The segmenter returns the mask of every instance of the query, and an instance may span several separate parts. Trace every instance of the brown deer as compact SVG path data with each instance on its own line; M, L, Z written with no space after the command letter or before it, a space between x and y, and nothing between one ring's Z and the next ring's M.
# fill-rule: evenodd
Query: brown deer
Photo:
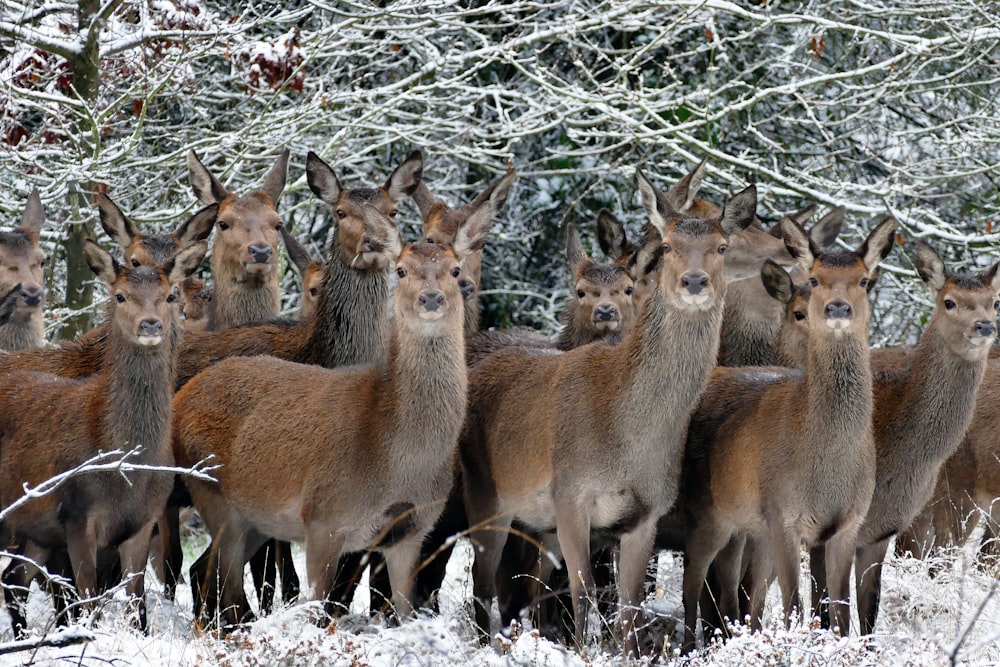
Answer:
M212 558L218 562L222 612L228 626L251 619L242 586L243 562L267 536L305 542L309 586L332 615L337 609L329 599L336 578L338 557L343 553L374 548L385 556L393 591L392 601L401 617L411 613L411 594L421 543L437 517L452 482L452 465L466 399L460 258L482 247L488 228L488 224L460 230L453 247L423 242L403 248L395 267L399 278L393 301L393 336L387 363L333 370L268 358L228 359L209 368L182 388L175 398L174 447L180 461L198 460L211 451L221 463L217 484L189 483L195 502L214 538ZM297 471L286 484L272 484L275 456L285 469ZM364 214L390 220L369 204ZM278 452L273 447L278 440L286 445ZM266 376L266 383L250 380Z
M16 286L20 287L8 318L0 327L0 351L12 352L41 347L44 343L44 328L43 313L45 294L43 287L43 266L46 256L39 246L39 235L45 219L39 192L34 188L28 198L20 225L11 231L0 233L0 293L8 294Z
M585 604L594 587L589 560L591 533L604 533L621 540L618 581L622 633L626 653L637 653L636 620L646 565L652 552L656 520L673 505L678 483L685 424L715 360L725 290L724 261L731 238L753 221L757 196L753 185L729 200L720 218L709 222L679 214L670 200L636 170L644 206L661 237L651 236L638 252L639 266L661 263L658 288L647 299L632 333L617 347L596 343L557 355L516 348L500 351L473 367L470 376L469 411L460 444L467 513L477 551L473 570L477 625L488 632L497 569L508 530L513 519L538 532L555 530L570 579L577 639L582 642L586 618Z
M740 544L731 538L746 534L751 563L760 570L756 575L757 590L751 591L752 621L758 628L768 565L773 561L781 588L786 625L796 604L801 611L798 590L799 544L825 545L827 574L836 606L832 610L841 629L848 629L849 573L855 537L867 511L875 481L875 450L872 434L872 385L867 336L869 308L865 289L871 272L891 249L897 222L889 217L877 226L856 252L822 252L798 225L786 218L780 222L788 249L807 273L812 289L807 317L811 329L805 374L763 369L718 368L713 374L689 425L684 468L683 516L686 530L683 592L685 611L685 650L693 649L699 599L709 566L724 547ZM740 558L738 552L715 561L720 588L720 610L731 618L736 618Z
M6 408L0 415L0 464L5 472L0 481L0 504L7 508L25 494L24 484L34 487L103 453L121 449L132 463L166 467L174 464L169 441L173 371L179 331L172 285L197 269L208 248L204 241L185 249L159 267L125 268L94 242L87 241L84 252L91 269L106 283L112 295L109 313L111 323L99 373L80 381L43 373L19 370L0 375L0 395ZM126 588L137 606L139 626L145 631L144 575L151 531L173 486L173 474L141 470L84 473L70 478L56 490L23 505L4 518L4 531L19 552L32 560L16 562L4 572L4 590L17 634L26 630L24 611L28 582L39 573L33 563L45 563L53 550L67 549L79 593L84 600L97 592L97 551L117 547L124 572L131 576ZM37 418L38 405L46 406L46 419Z
M212 248L211 265L214 284L214 293L209 320L209 329L222 329L246 323L272 319L280 313L280 288L278 274L277 249L282 222L276 206L286 182L289 149L285 149L265 176L262 187L242 197L226 189L204 165L193 150L187 152L187 166L192 187L199 200L205 204L217 203L220 209L216 219L217 232Z
M421 180L413 194L413 200L417 204L423 223L422 237L425 242L444 244L451 244L461 226L468 224L476 225L481 218L493 219L504 205L516 176L516 170L509 166L505 175L493 183L470 202L457 208L451 208L431 193L425 182ZM463 271L469 282L465 284L466 304L466 336L479 330L479 308L478 297L483 255L482 251L477 251L463 258Z
M299 318L307 318L315 312L320 294L325 267L325 261L321 258L314 258L306 247L295 238L286 228L282 226L281 235L292 266L301 281L302 289L299 310Z

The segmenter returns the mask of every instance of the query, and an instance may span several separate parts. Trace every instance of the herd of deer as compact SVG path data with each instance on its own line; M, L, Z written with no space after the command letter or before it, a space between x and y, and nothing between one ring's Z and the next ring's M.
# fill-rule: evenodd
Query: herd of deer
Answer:
M889 217L854 251L830 250L844 214L837 208L805 233L814 206L784 218L767 232L756 217L757 193L752 185L718 207L697 198L705 161L665 193L635 171L648 224L638 242L605 210L598 217L598 241L610 262L591 260L571 225L566 248L575 286L557 342L530 331L479 331L477 297L486 236L516 177L513 169L464 207L448 208L422 181L423 156L415 151L377 188L344 188L330 167L312 152L305 161L308 185L333 213L326 261L316 260L282 226L277 208L289 163L286 149L254 193L232 193L189 151L188 174L202 208L170 234L145 234L105 195L95 197L102 227L121 248L120 260L94 242L86 244L86 261L111 292L104 323L67 344L44 346L40 197L31 193L20 225L0 240L0 499L3 543L13 555L1 578L15 633L25 633L28 586L46 567L76 583L53 592L59 615L73 613L124 576L139 626L145 629L144 574L156 526L167 595L173 596L180 574L179 509L192 504L202 516L213 543L190 569L196 616L229 629L253 619L242 576L249 561L262 612L271 609L278 570L286 602L300 593L288 542L304 543L308 593L334 615L351 599L359 570L384 558L371 583L401 617L433 602L455 534L466 534L476 546L473 570L476 623L489 638L495 598L503 625L532 605L539 624L558 624L541 588L569 586L576 638L583 639L589 604L614 571L624 652L638 654L644 579L655 548L683 551L684 649L694 649L699 611L706 630L743 617L759 628L768 584L778 578L786 623L802 604L799 594L800 548L810 549L814 610L827 626L849 629L850 569L855 565L860 629L871 633L878 609L881 567L891 537L915 550L966 538L965 514L1000 497L1000 469L991 439L999 424L1000 365L991 362L1000 287L997 264L979 276L953 274L928 244L916 244L914 265L936 297L934 312L916 349L868 350L869 290L898 235ZM93 471L70 476L51 493L24 502L25 491L110 450L121 450L138 469ZM303 283L300 318L279 320L279 238ZM421 241L405 244L396 225L397 206L410 197L424 218ZM173 474L208 459L217 466L213 481ZM213 231L210 288L196 277ZM558 570L543 553L559 554L566 565Z

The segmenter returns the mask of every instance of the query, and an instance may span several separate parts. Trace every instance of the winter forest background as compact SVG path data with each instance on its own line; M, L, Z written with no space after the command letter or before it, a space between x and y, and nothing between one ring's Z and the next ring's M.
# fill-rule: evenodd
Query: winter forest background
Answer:
M879 346L914 342L932 307L906 250L925 237L953 264L984 268L1000 257L993 227L1000 209L1000 3L971 0L824 0L729 3L721 0L500 0L223 2L216 0L4 0L0 5L0 205L5 228L17 224L31 188L40 188L45 214L49 337L71 337L98 319L102 298L80 253L83 238L103 238L92 194L105 191L144 230L170 231L199 207L189 185L183 157L191 147L231 191L255 187L283 147L292 149L288 184L278 206L287 227L319 256L331 222L328 208L310 192L303 175L306 151L316 151L348 186L376 186L415 147L425 151L424 180L452 206L467 201L513 163L520 174L486 248L483 289L484 327L520 324L554 332L569 283L563 251L565 224L577 223L592 248L597 210L609 207L635 236L645 219L636 194L636 165L664 190L706 155L709 169L700 194L717 204L752 181L760 188L759 216L767 223L812 201L824 211L841 204L849 211L841 242L852 246L875 219L891 213L901 222L903 247L889 256L876 290L872 343ZM995 659L995 623L963 645L962 631L997 584L981 573L931 578L926 567L903 563L910 583L889 618L902 624L894 649L820 639L808 627L770 637L777 646L810 643L819 661L937 663L974 643L972 655ZM428 660L467 662L472 642L452 642L450 621L431 626L421 641L448 645ZM259 651L232 664L298 663L299 647L325 639L294 625L287 656ZM532 644L508 656L520 664L582 664L582 660ZM769 654L736 642L735 654L718 653L701 661L738 664ZM350 635L326 659L340 662L368 640ZM419 215L409 203L401 217L406 240L416 239ZM284 274L287 313L295 312L299 289L291 270ZM185 649L152 651L149 663L174 662ZM195 662L216 662L226 655L213 646L194 656ZM288 612L261 632L279 633ZM932 614L954 614L946 626Z
M184 166L184 152L192 147L232 191L255 187L282 147L292 149L288 186L279 204L286 226L320 254L330 221L327 209L308 189L304 176L304 154L313 149L334 167L345 185L375 185L414 147L426 153L425 181L452 206L465 201L513 162L520 176L488 246L484 283L487 326L529 325L552 332L567 284L561 233L566 222L576 222L591 240L597 209L607 206L636 232L643 221L632 172L637 164L664 188L707 155L710 165L701 194L716 203L751 181L759 184L761 219L772 220L809 202L848 208L846 243L886 210L899 218L907 244L925 237L959 264L987 266L997 235L992 228L998 209L1000 4L974 1L735 3L717 1L579 0L560 2L339 2L231 3L197 0L7 2L0 17L0 151L0 207L9 226L16 223L31 187L40 188L46 214L50 319L53 336L68 336L93 322L92 276L78 256L83 237L102 238L91 193L104 190L145 229L170 230L197 207ZM879 284L873 344L912 342L929 307L906 253L896 252ZM415 238L416 207L403 216L406 238ZM290 271L285 276L291 311L297 290Z

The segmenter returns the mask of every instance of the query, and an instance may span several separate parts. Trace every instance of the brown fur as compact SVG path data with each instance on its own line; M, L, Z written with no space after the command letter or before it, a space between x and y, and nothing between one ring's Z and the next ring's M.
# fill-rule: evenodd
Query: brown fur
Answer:
M0 326L0 351L14 352L22 350L41 347L44 343L44 314L45 294L43 286L43 266L46 256L39 246L39 236L44 220L44 214L38 189L34 189L29 195L20 225L8 232L0 232L0 293L6 294L18 287L9 315Z
M490 628L488 606L494 595L496 568L510 522L515 518L536 531L556 530L569 575L579 640L583 636L586 594L594 592L589 562L591 530L606 530L621 538L619 592L625 652L637 652L635 606L639 603L645 567L652 550L656 520L672 506L678 482L684 426L715 358L725 285L722 253L736 230L751 223L757 201L753 187L731 199L720 220L707 222L685 217L639 172L640 189L648 217L662 233L639 249L640 262L663 253L658 288L649 297L633 332L618 346L595 343L561 354L542 354L522 349L503 350L478 364L471 372L469 413L460 444L467 508L473 539L479 546L473 571L478 623L484 631Z
M793 221L782 220L787 245L812 280L809 351L804 375L764 369L717 369L691 421L686 452L683 515L687 525L684 583L685 649L693 649L697 606L708 567L720 550L741 534L747 536L751 562L763 569L773 558L781 585L786 624L798 599L798 556L800 543L826 546L828 580L835 582L833 597L838 601L848 600L849 568L856 534L868 508L875 477L875 451L871 428L872 384L867 342L868 308L865 287L870 272L891 249L896 222L887 218L855 253L824 254ZM736 619L739 556L716 561L723 614ZM754 623L759 627L767 571L756 577L759 588L751 593ZM848 607L839 603L834 610L841 628L848 628Z
M232 625L251 617L242 590L243 561L266 536L305 542L309 583L316 597L326 599L333 585L340 553L375 548L385 555L394 592L393 602L402 616L410 613L411 588L421 541L438 515L452 481L452 461L464 411L466 388L459 260L474 244L460 237L454 252L445 246L422 244L405 248L397 264L401 277L394 296L394 336L387 364L330 370L268 358L229 359L208 369L185 386L175 397L175 451L180 462L197 460L211 451L222 464L218 484L190 483L191 493L217 544L225 619ZM285 469L299 471L281 485L273 484L274 457L279 456ZM438 320L426 319L429 312L442 313ZM286 443L279 453L274 450L274 442ZM441 302L437 309L423 304Z
M242 196L227 190L207 169L192 149L187 152L187 166L192 187L199 200L205 204L218 203L219 207L216 223L217 232L212 246L211 266L214 283L214 297L210 306L209 329L220 329L273 318L280 312L280 288L278 274L277 250L282 220L275 207L285 185L289 152L286 148L266 175L262 188Z
M130 462L164 467L174 464L169 445L170 401L173 385L173 367L179 331L172 284L196 269L207 251L204 243L187 249L160 268L124 268L92 241L84 246L89 265L111 289L109 333L100 372L84 381L21 370L0 375L0 397L7 408L0 415L0 463L4 471L0 484L0 502L6 507L23 496L23 484L34 487L85 462L101 452L139 450L128 458ZM105 547L118 547L125 572L135 573L127 588L138 607L140 626L145 629L143 581L150 531L173 485L173 474L137 471L127 473L114 471L76 475L54 491L19 508L5 518L4 528L19 552L44 563L53 549L68 549L79 592L86 599L97 590L97 552ZM34 566L19 562L3 572L16 632L25 631L23 609L29 580L38 573ZM46 419L38 419L29 406L46 405Z

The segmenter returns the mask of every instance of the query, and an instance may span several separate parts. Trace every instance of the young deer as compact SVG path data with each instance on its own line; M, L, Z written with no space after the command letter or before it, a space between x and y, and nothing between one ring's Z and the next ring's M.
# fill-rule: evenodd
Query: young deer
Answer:
M300 279L302 287L299 311L299 317L304 319L310 316L315 312L322 287L322 282L325 269L325 261L321 258L312 257L308 249L293 236L286 228L281 227L281 236L290 259L291 265Z
M280 311L280 287L278 275L277 252L281 219L276 207L286 181L289 150L285 149L265 176L263 186L247 195L240 196L226 189L216 177L208 171L193 150L188 151L187 164L191 185L198 199L205 204L218 203L219 209L216 224L218 230L212 248L211 265L214 284L214 293L208 325L210 329L223 329L251 322L264 321L277 317Z
M374 548L385 556L394 593L392 601L401 616L411 613L411 594L421 542L437 517L452 482L452 464L466 399L460 258L482 247L489 226L460 230L453 247L423 243L400 248L398 233L394 242L399 280L393 301L394 325L388 363L331 370L268 358L228 359L209 368L182 388L175 398L174 447L180 461L198 460L211 451L222 464L216 485L190 481L190 491L214 538L212 560L217 560L223 617L229 626L252 618L243 593L242 574L244 560L267 536L305 542L308 578L314 597L325 600L328 613L337 611L328 599L336 578L338 557L343 553ZM296 474L280 486L272 483L275 455ZM365 217L386 217L370 205L365 207ZM274 442L286 443L278 452Z
M204 242L189 247L157 268L125 268L95 243L87 241L84 252L91 269L107 284L112 294L109 316L111 322L99 373L87 379L75 380L44 373L20 370L2 375L0 398L7 407L0 415L0 464L5 472L0 481L0 504L6 507L24 495L24 483L33 487L104 452L118 449L132 453L128 462L162 467L174 464L169 440L174 361L179 333L172 285L197 269L208 248ZM4 588L16 633L25 632L24 609L29 581L39 573L33 563L45 563L53 550L67 549L79 593L84 600L97 592L97 551L117 547L124 572L132 576L126 588L137 606L139 626L146 629L143 575L146 565L151 530L173 486L173 475L149 471L111 472L77 474L53 492L28 503L5 518L3 527L18 551L32 561L17 561L4 571ZM35 407L46 405L46 419L39 419Z
M846 631L848 624L849 575L855 537L868 508L875 479L875 453L871 430L873 397L867 335L869 311L865 288L871 272L891 249L897 223L891 217L881 222L856 252L823 253L795 223L786 218L781 223L789 252L800 260L812 286L808 317L810 333L805 375L757 369L721 368L715 370L690 423L685 454L683 510L686 534L683 592L685 612L685 650L692 649L700 594L710 564L723 547L740 543L730 539L745 533L758 589L751 592L752 622L758 628L768 565L773 560L781 588L786 625L796 604L801 611L798 593L799 544L825 545L828 580L832 582L837 623ZM737 619L737 590L740 559L738 552L715 561L722 614Z
M43 266L46 256L39 246L39 236L44 220L44 214L38 189L34 189L29 195L20 225L9 232L0 232L0 293L10 293L15 286L19 286L16 299L7 319L0 327L0 351L14 352L44 346L44 330L43 311L45 295L43 287Z
M731 199L718 220L705 221L678 213L669 199L637 171L640 192L650 221L660 230L661 239L653 237L639 249L637 263L644 267L660 262L659 287L647 299L632 333L618 347L595 343L559 355L516 348L500 351L473 367L470 377L469 411L460 446L467 512L477 550L473 573L477 623L485 632L490 626L489 606L494 596L496 571L512 519L536 531L555 530L569 574L578 641L582 641L586 617L585 604L594 587L589 560L591 532L609 534L621 541L618 575L621 627L626 653L637 653L636 620L646 565L652 551L656 520L674 504L679 476L685 424L715 360L725 290L724 257L735 232L751 224L757 202L753 185Z

